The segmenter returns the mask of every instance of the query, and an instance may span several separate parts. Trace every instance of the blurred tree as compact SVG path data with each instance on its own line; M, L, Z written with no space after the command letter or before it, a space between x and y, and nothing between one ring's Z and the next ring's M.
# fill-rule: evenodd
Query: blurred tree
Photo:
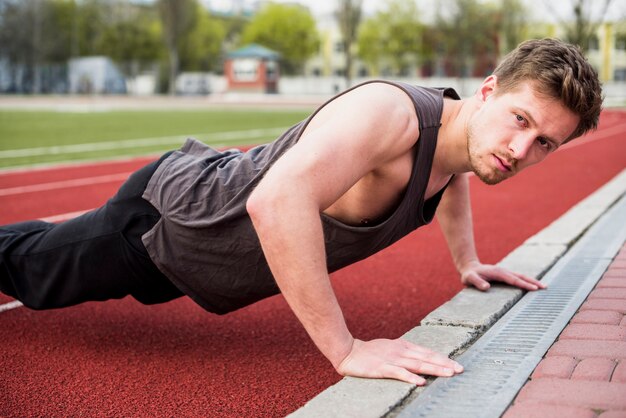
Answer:
M221 61L221 47L226 35L226 29L221 21L210 16L208 12L200 5L198 5L194 27L181 39L179 44L180 58L180 68L189 71L216 71Z
M12 0L1 0L0 5L0 57L8 60L9 76L12 85L9 89L13 91L39 93L44 92L45 88L42 84L43 68L46 63L55 62L61 62L67 59L69 51L67 47L67 32L56 19L57 8L62 5L59 1L31 0L18 1Z
M99 39L105 28L105 15L110 12L109 8L111 4L105 0L71 0L75 5L75 23L76 26L74 36L78 37L73 41L76 42L72 56L90 56L99 54L98 48L101 44Z
M595 38L597 29L604 22L609 7L613 0L570 0L571 12L573 15L573 21L570 16L563 16L556 11L551 1L544 0L545 5L558 20L565 31L565 40L571 43L578 45L584 52L588 51L591 41ZM593 14L594 8L599 12L594 18Z
M422 38L424 26L420 21L418 11L414 0L387 0L385 9L378 12L372 17L364 21L358 36L358 54L370 67L374 73L378 72L381 60L389 63L391 71L394 75L406 75L411 64L417 62L418 56L423 50Z
M32 9L29 5L29 2L24 2L17 0L0 0L0 45L2 46L0 50L0 55L4 58L17 63L26 63L32 55L32 39L31 26L33 22L32 15Z
M369 71L372 75L380 75L380 70L381 62L385 54L384 47L384 43L381 41L382 37L381 28L379 22L374 18L370 18L365 20L364 20L359 29L357 41L358 55L368 67Z
M308 9L298 5L269 3L256 14L245 28L242 35L241 44L257 43L281 53L281 67L286 74L300 73L306 60L319 49L319 38L316 28L315 21Z
M52 0L47 2L46 7L49 7L49 12L45 14L47 17L43 23L44 27L45 56L46 62L61 63L65 63L72 56L72 30L76 6L73 1L61 0Z
M527 19L528 13L527 9L521 0L501 0L499 11L500 20L498 20L499 26L499 30L502 35L500 49L499 53L502 55L507 53L516 48L519 43L525 39L525 33L527 29L528 23Z
M482 76L491 73L496 62L499 50L499 27L498 10L495 5L474 0L451 0L444 3L447 16L440 11L436 19L436 27L442 35L437 39L442 43L434 48L444 55L446 70L446 74L464 77L473 76Z
M346 86L350 87L351 83L354 53L354 45L357 39L358 28L361 21L362 11L362 0L338 0L338 7L335 14L343 41L345 58L346 59L345 72Z
M180 53L180 45L181 41L190 31L193 27L197 11L197 0L158 0L157 4L162 23L163 31L163 36L168 55L169 73L169 85L168 90L171 95L175 94L175 81L179 71Z
M126 13L118 17L105 27L98 41L97 48L98 53L110 57L120 65L128 75L136 75L142 65L158 61L163 52L163 45L161 39L161 26L153 9L144 5L127 8Z
M224 38L222 44L222 51L226 51L234 49L241 44L241 37L245 27L250 22L250 18L241 14L236 14L234 15L219 15L211 16L211 18L219 22L224 31Z

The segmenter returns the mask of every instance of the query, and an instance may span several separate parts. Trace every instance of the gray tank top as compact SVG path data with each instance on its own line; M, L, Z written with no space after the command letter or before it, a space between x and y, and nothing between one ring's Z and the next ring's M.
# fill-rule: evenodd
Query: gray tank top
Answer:
M180 151L176 151L163 161L152 177L143 195L162 215L158 223L141 238L153 262L177 287L208 311L223 314L250 304L279 292L264 256L259 241L246 210L247 198L272 164L288 149L296 143L316 111L308 118L292 127L274 142L256 147L244 152L237 150L217 151L193 139L188 139ZM385 82L401 88L413 100L420 125L420 136L414 148L415 160L408 186L400 203L392 214L375 225L350 226L321 213L324 234L328 271L332 272L365 258L387 247L417 228L431 222L445 187L426 202L424 196L430 174L442 112L444 94L455 99L460 99L454 90L429 89L398 83Z

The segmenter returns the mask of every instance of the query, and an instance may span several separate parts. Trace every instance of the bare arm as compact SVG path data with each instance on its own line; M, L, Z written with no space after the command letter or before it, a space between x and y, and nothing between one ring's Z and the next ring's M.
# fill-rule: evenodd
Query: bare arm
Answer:
M273 275L287 302L319 349L341 374L366 377L390 377L422 385L425 381L414 373L453 375L452 369L460 370L460 366L443 356L401 340L376 340L365 342L354 339L347 327L332 288L326 266L324 243L320 212L336 201L364 176L411 149L418 134L417 121L411 108L412 104L402 92L388 85L368 85L344 96L329 105L332 111L320 116L324 122L311 125L299 141L275 163L250 197L247 207Z
M499 267L480 263L475 247L469 189L469 173L455 176L446 190L437 212L437 217L449 247L455 265L460 274L463 284L474 286L481 290L487 290L490 286L488 281L501 281L528 290L535 290L546 287L543 283L522 274L512 272Z
M469 187L468 174L458 174L451 181L443 196L437 211L437 217L449 247L455 265L458 271L462 271L466 265L478 261L477 255L474 242L473 227L469 193Z

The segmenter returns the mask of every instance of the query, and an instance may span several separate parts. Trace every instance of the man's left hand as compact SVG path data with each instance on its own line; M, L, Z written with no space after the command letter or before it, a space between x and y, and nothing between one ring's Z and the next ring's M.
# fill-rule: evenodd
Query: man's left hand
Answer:
M478 262L473 262L465 266L461 273L461 281L464 285L473 286L482 291L487 291L490 287L490 282L502 282L526 290L532 290L545 289L547 285L531 277L518 273L513 272L497 266L485 264Z

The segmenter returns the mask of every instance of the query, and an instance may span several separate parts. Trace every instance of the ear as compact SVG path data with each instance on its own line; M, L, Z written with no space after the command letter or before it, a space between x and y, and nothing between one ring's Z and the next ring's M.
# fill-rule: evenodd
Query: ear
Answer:
M486 101L488 97L490 97L496 91L497 87L497 76L492 74L483 80L478 90L476 91L475 96L482 102Z

